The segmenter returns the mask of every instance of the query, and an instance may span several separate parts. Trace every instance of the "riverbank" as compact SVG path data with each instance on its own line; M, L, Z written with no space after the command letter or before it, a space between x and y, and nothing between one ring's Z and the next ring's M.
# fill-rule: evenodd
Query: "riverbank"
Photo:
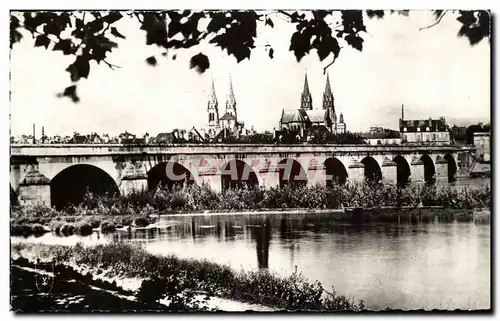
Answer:
M114 282L100 282L100 287L131 297L143 304L155 305L161 303L165 306L160 309L171 311L205 311L210 308L206 305L210 298L228 299L233 302L242 302L268 310L291 310L336 311L343 310L360 311L364 306L362 302L357 303L341 295L326 291L319 282L309 282L296 272L287 278L280 277L265 270L260 271L240 272L235 271L226 266L206 261L178 258L174 256L157 256L147 253L140 247L136 245L114 244L85 247L81 245L69 246L32 244L12 244L11 259L14 265L33 268L41 264L34 265L38 258L44 262L53 261L60 274L83 280L85 284L90 285L97 280L96 276L103 275ZM121 280L132 280L137 280L135 288L130 281L126 287ZM46 269L50 269L50 265L45 264Z
M59 235L67 236L72 234L87 235L98 229L104 233L110 233L120 228L137 227L141 228L151 226L158 218L179 215L251 215L256 213L275 214L316 213L330 213L332 219L349 222L382 221L417 221L465 219L474 219L474 209L481 208L487 211L491 208L491 192L489 186L478 188L465 188L459 191L447 187L425 186L421 187L415 186L402 188L380 184L350 184L323 186L294 186L288 185L280 188L262 189L245 188L239 189L230 189L220 192L215 192L205 185L188 185L169 189L159 188L155 191L144 191L125 196L99 196L87 194L80 204L59 210L38 206L23 206L13 207L11 211L11 235L38 235L51 231Z

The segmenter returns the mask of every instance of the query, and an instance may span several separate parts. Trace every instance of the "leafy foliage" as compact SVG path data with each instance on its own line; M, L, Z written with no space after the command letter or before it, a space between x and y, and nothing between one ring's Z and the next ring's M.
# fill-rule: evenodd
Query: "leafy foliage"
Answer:
M30 32L35 39L35 46L62 52L65 55L75 56L75 61L66 68L72 82L76 82L90 75L91 61L106 63L111 69L117 67L106 60L107 55L119 46L116 40L126 38L114 24L125 16L134 17L139 21L141 30L145 30L145 45L155 45L166 50L162 55L167 56L168 50L194 47L205 41L224 50L239 62L250 58L257 36L258 22L262 28L275 28L271 15L276 14L286 17L289 23L296 25L296 30L291 36L289 50L293 52L298 62L314 48L321 62L331 55L334 62L339 55L341 48L339 40L360 51L364 50L362 34L367 31L363 19L363 10L342 10L339 17L335 10L315 10L304 12L280 10L271 14L255 10L240 11L232 10L210 11L164 11L152 12L148 11L124 12L115 11L103 12L92 11L78 12L12 12L10 20L10 46L20 41L23 37L18 29L24 29ZM458 35L467 37L472 45L476 44L484 38L489 38L491 17L489 11L466 11L460 10L457 19L461 24ZM200 52L191 58L190 67L203 74L210 66L209 58ZM60 97L67 96L74 102L79 102L75 84L64 90ZM367 18L383 18L386 12L382 10L366 10ZM265 47L271 60L274 58L274 49L268 43ZM434 15L437 20L441 19L447 11L435 10ZM409 10L392 10L388 12L408 16ZM147 64L154 66L158 63L154 56L146 59ZM209 21L205 30L201 29L200 23L203 19Z

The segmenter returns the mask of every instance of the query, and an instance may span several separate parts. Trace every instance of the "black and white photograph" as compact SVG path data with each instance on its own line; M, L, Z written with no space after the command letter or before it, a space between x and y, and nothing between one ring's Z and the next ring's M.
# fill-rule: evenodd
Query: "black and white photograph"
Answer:
M10 311L15 314L109 312L215 313L226 312L380 312L492 312L492 67L493 10L453 9L208 9L171 9L141 10L77 9L71 10L25 10L10 8L9 89L10 257Z

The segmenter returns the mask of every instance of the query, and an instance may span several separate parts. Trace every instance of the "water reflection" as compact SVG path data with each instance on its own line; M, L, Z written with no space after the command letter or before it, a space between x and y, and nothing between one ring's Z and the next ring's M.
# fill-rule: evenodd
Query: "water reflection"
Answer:
M434 308L449 309L488 308L490 303L490 225L478 225L471 222L439 222L435 220L394 223L349 224L333 221L328 214L317 214L269 215L257 214L248 216L181 216L161 219L159 224L164 227L151 229L123 230L108 235L96 234L83 238L74 237L60 238L49 234L37 239L29 237L28 241L70 244L79 240L88 243L140 241L144 243L149 252L165 255L173 254L183 257L206 259L229 265L236 269L267 269L286 276L294 271L295 266L310 280L319 280L326 288L333 284L338 292L366 301L367 307L376 309L388 306L399 309Z

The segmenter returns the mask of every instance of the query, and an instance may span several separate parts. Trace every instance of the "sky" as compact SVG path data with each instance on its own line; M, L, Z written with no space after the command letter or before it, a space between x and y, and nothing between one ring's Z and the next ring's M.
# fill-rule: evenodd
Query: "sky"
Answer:
M158 48L145 45L145 35L135 19L123 18L117 25L118 30L126 36L125 40L118 39L119 46L106 60L121 67L114 70L105 65L92 64L89 79L82 79L77 86L81 101L77 105L66 98L57 98L56 94L71 84L66 68L74 59L61 53L33 47L34 41L29 33L24 33L24 39L11 50L11 135L31 134L34 122L39 136L44 125L46 135L98 132L116 135L126 130L141 136L145 131L153 135L178 128L205 127L208 121L207 100L213 78L219 103L219 114L223 116L230 77L232 78L239 120L259 131L277 128L282 109L298 109L306 71L315 109L322 108L322 99L326 78L322 70L331 60L331 56L321 63L314 50L299 63L288 49L294 27L283 18L273 15L274 28L260 31L251 58L240 63L217 47L202 45L186 50L170 51L168 57L162 57ZM384 19L364 19L368 33L362 34L364 45L362 53L344 45L336 62L328 68L337 114L343 113L348 131L363 131L375 126L397 129L402 104L405 104L405 119L421 119L445 117L448 123L461 125L490 121L490 43L485 40L472 48L466 38L458 38L457 33L460 26L454 15L448 15L437 25L429 29L418 30L434 22L430 11L411 11L409 17L388 14ZM200 51L210 58L210 69L202 75L189 68L189 58ZM157 54L158 65L153 67L145 64L145 58ZM275 52L274 59L270 59L264 47L266 43L272 44ZM170 58L174 54L178 57L174 60Z

